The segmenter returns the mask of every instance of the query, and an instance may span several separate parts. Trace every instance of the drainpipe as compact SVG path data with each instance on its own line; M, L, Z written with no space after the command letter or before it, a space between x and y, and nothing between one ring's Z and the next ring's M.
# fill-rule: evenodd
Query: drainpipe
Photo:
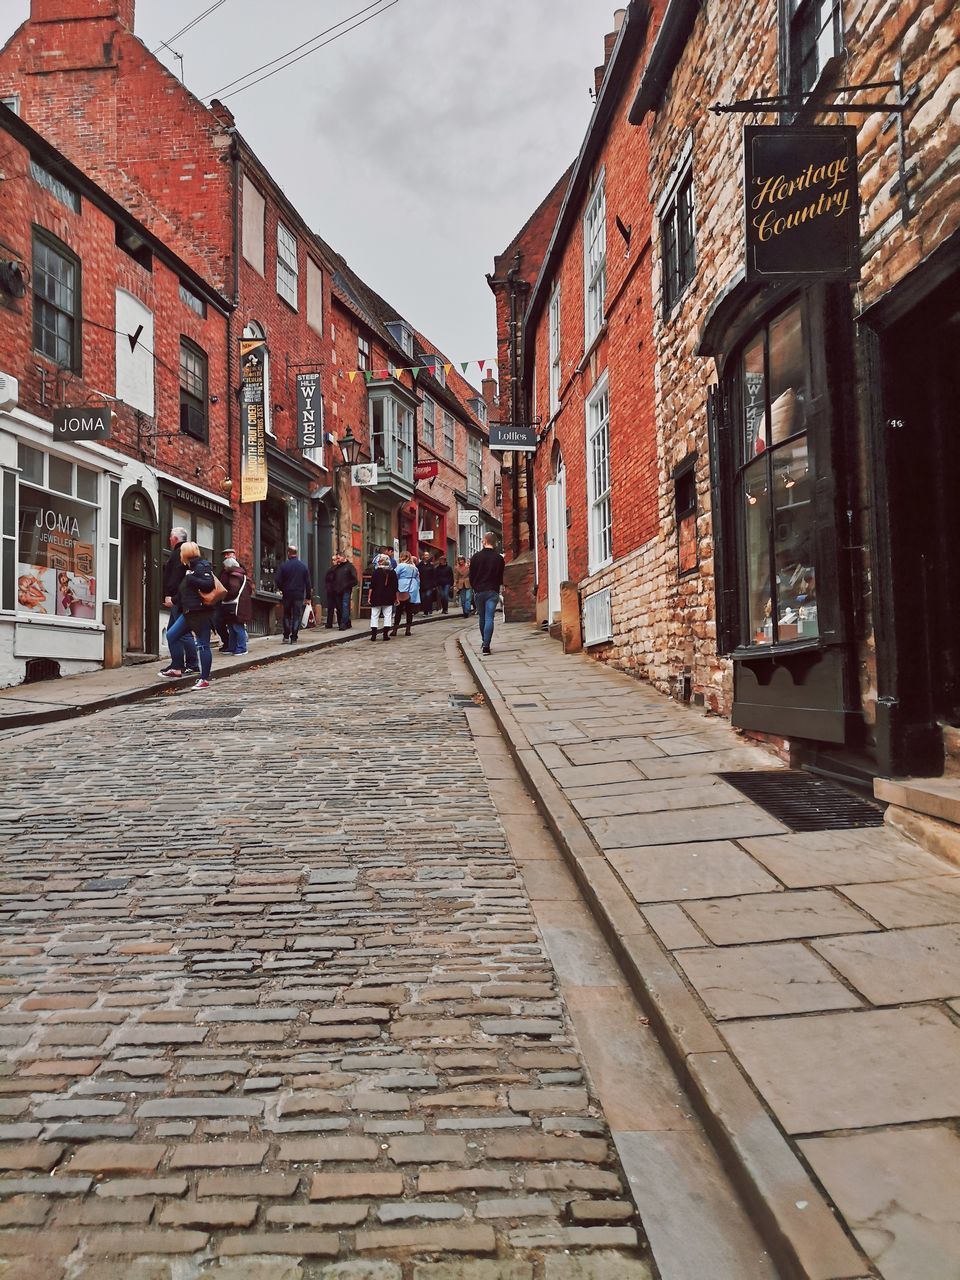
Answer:
M518 277L520 257L519 251L506 275L509 290L510 320L509 346L510 350L510 423L515 426L522 425L523 413L519 391L519 348L517 338L517 315ZM520 456L514 452L511 470L511 486L513 517L512 524L512 550L514 558L520 554L520 505L520 481L519 476Z

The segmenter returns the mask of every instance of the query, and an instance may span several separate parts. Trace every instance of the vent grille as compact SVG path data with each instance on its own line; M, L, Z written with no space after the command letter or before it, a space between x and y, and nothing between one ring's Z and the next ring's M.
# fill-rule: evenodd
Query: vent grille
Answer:
M611 641L613 635L612 624L612 588L606 588L586 596L583 601L583 615L584 645L589 646Z
M794 832L811 832L827 830L878 827L883 825L883 808L835 783L801 771L773 770L769 771L723 772L717 775Z

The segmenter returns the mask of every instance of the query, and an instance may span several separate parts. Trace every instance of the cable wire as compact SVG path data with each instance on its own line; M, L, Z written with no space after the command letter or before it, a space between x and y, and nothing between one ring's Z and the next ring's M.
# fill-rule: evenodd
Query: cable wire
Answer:
M232 97L268 79L382 14L400 1L390 0L386 3L381 0L375 2L358 11L276 58L210 93L202 95L204 99L218 96L231 89L225 96ZM248 78L269 67L275 67L253 81ZM318 44L314 42L334 31L338 33ZM352 21L352 25L341 31L336 30ZM307 49L297 57L290 56L302 49ZM238 84L239 88L233 89Z
M215 2L194 18L178 31L159 44L152 52L157 53L160 48L169 48L172 41L176 40L185 34L225 2L225 0L215 0Z

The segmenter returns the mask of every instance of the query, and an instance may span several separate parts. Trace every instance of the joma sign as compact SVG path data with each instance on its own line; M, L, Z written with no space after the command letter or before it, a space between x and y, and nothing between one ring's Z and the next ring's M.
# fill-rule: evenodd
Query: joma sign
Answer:
M74 408L67 407L53 410L53 435L55 439L78 440L107 439L111 436L111 413L108 407L90 408L86 407Z
M748 279L774 279L786 277L851 281L859 279L859 205L857 171L857 131L855 126L780 127L772 126L748 126L744 128L746 272Z

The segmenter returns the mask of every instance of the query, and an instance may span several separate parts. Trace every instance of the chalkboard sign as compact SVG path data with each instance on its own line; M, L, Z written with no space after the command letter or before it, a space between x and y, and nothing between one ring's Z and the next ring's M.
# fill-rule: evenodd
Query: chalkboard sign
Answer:
M360 596L360 602L359 606L361 610L370 608L370 595L372 575L368 574L364 574L361 579Z

